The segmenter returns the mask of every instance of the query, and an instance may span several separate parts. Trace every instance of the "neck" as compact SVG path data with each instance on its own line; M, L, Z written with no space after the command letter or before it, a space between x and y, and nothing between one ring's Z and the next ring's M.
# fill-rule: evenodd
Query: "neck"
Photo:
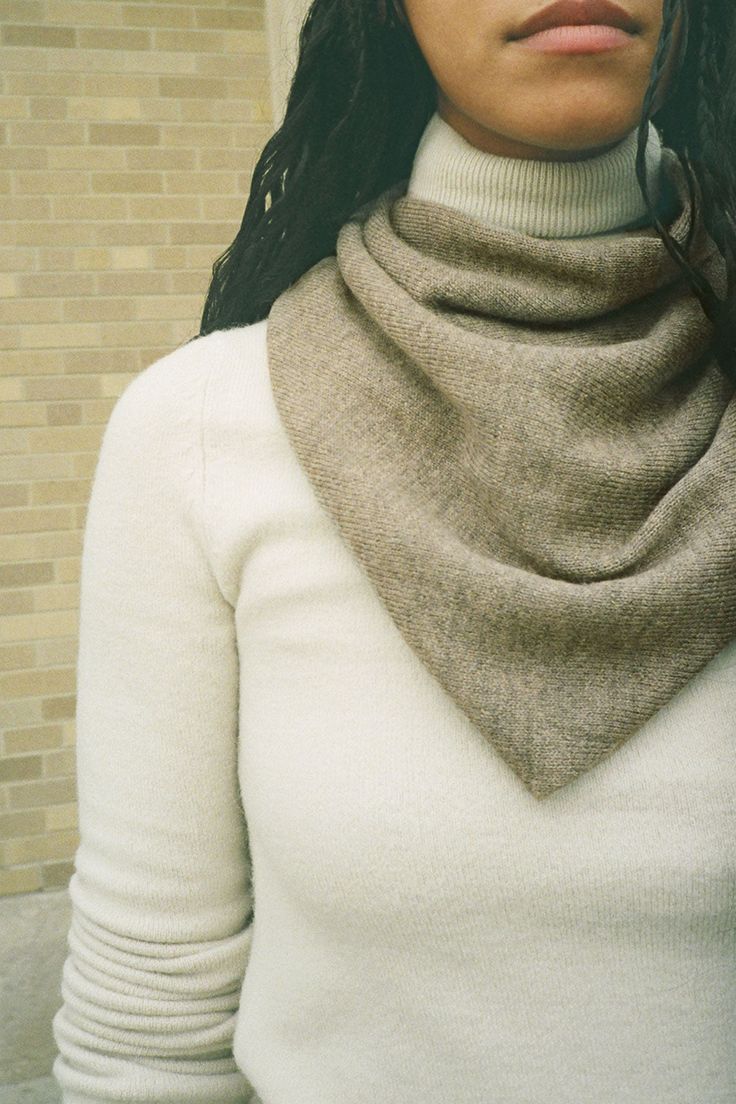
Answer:
M504 157L477 149L436 112L425 129L416 152L407 192L408 196L452 207L486 224L544 238L567 238L634 229L652 224L636 175L637 128L603 154L574 161L559 161ZM650 121L645 157L647 179L651 201L663 222L677 211L677 195L663 170L662 145L656 128Z

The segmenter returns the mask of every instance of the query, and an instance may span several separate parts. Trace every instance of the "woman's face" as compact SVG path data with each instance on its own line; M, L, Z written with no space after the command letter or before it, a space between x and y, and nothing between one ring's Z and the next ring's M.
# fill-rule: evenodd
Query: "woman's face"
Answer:
M636 33L618 34L623 44L597 52L544 51L531 48L532 39L514 39L524 22L551 5L541 0L403 0L403 7L412 32L437 83L438 113L474 146L502 156L570 160L605 152L638 124L662 25L663 0L616 0L616 5L637 27ZM663 102L678 56L682 20L680 15L655 110ZM578 14L584 19L589 0L568 0L563 22ZM591 23L607 22L604 16L586 14ZM581 33L579 29L561 33L569 41Z

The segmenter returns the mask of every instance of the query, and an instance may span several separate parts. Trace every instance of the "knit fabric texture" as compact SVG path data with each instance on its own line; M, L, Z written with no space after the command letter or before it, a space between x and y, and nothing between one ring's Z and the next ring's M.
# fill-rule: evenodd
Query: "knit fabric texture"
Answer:
M545 239L482 222L460 211L406 194L405 180L360 209L340 230L335 256L325 257L276 300L269 315L268 356L275 401L300 463L409 645L536 798L544 798L588 770L627 739L723 648L736 632L736 407L734 389L711 355L712 325L653 228L572 239ZM664 147L661 155L680 202L668 230L684 248L694 214L683 171L674 152ZM691 257L723 295L726 266L699 219L694 227Z
M570 161L556 161L503 157L474 147L436 111L426 126L415 154L406 194L417 198L451 207L488 224L546 238L603 234L652 224L638 181L635 167L639 128L634 128L606 153ZM669 213L674 216L677 198L668 174L662 171L662 140L654 124L649 122L645 152L646 179L652 204L663 220Z

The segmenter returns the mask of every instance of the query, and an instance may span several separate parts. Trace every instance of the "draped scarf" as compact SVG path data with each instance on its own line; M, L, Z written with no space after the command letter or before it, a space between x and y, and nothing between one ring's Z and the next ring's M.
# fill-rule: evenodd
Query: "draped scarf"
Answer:
M359 209L339 230L335 253L316 263L274 301L267 323L268 364L274 400L301 467L408 645L532 795L541 800L588 771L622 744L736 635L736 402L733 388L711 354L713 329L685 277L652 227L602 235L545 239L485 224L451 207L409 196L404 180ZM667 228L683 249L692 228L692 260L723 295L726 264L690 203L684 172L674 151L663 147L663 162L680 200Z

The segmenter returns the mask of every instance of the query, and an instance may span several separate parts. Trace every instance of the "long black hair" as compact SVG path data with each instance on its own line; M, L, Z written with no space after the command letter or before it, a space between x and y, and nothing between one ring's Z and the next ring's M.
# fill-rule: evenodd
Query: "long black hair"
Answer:
M418 142L437 105L437 85L397 0L369 0L313 0L300 29L297 62L281 126L266 143L255 167L241 225L233 242L214 262L198 335L245 325L265 319L277 297L322 258L335 253L338 231L356 210L410 175ZM679 264L714 328L714 354L724 373L736 383L736 5L733 0L664 0L662 28L638 127L636 176L652 222L672 258ZM726 263L727 291L723 300L689 260L689 241L683 251L658 220L647 189L645 150L650 120L656 125L664 144L675 151L686 174L691 200ZM665 103L652 112L680 13L683 21L680 54Z

